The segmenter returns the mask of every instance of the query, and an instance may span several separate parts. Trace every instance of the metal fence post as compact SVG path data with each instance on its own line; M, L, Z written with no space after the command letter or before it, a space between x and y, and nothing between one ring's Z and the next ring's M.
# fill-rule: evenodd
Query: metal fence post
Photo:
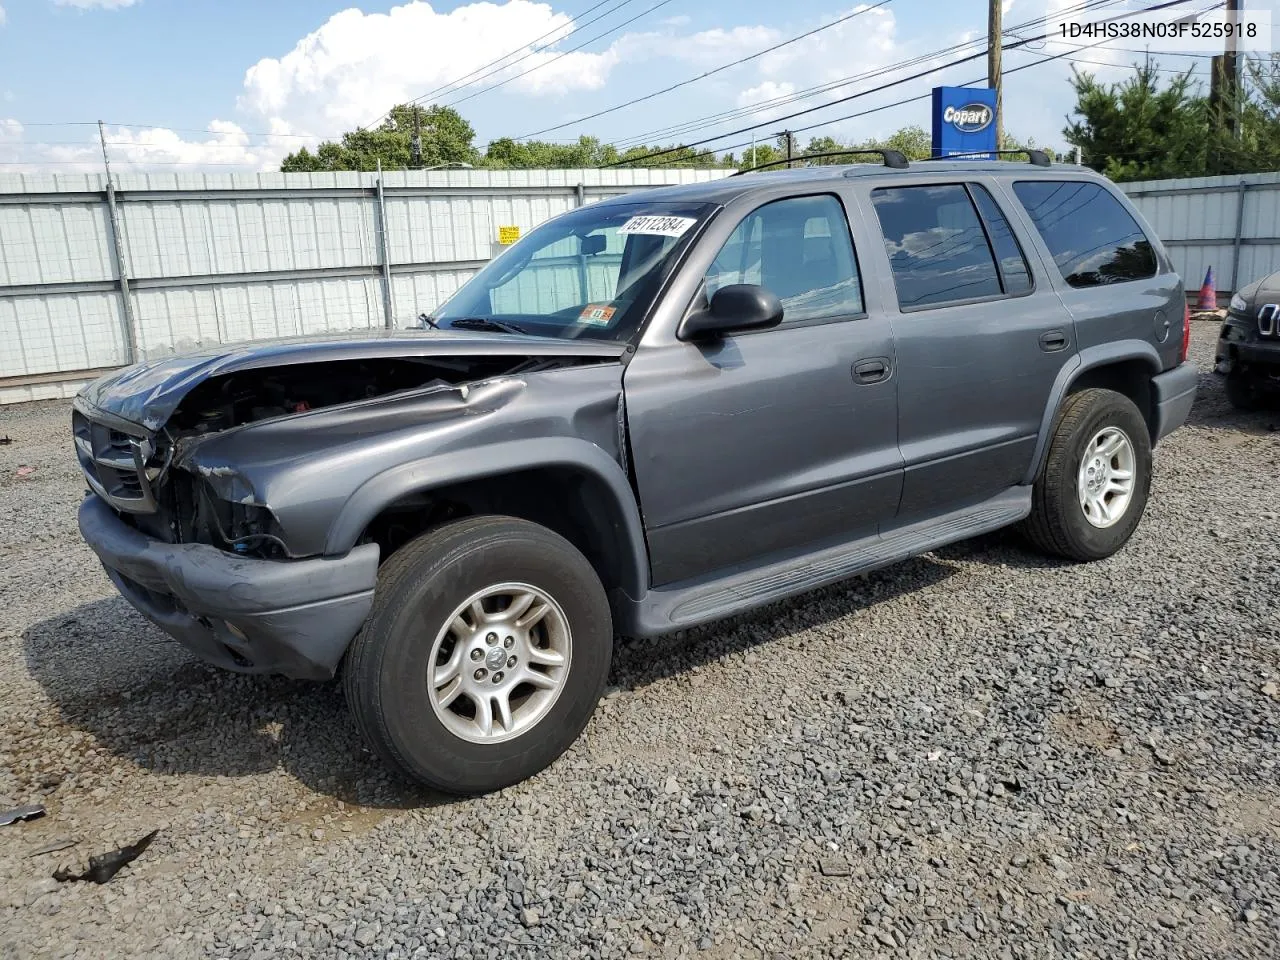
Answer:
M113 247L114 258L125 326L126 363L135 363L139 358L139 337L129 288L128 273L124 251L114 185L113 185L103 123L98 121L100 140L103 155L106 180L106 192L109 220L114 242Z
M1241 180L1238 186L1237 197L1237 212L1233 246L1233 253L1230 290L1233 296L1237 291L1238 273L1241 249L1245 197L1248 186L1246 180Z
M582 207L585 203L585 187L584 183L580 182L575 185L575 189L576 207Z
M384 319L386 329L394 328L394 312L393 291L390 264L385 198L380 158L377 163L377 177L376 186L378 230L383 291Z

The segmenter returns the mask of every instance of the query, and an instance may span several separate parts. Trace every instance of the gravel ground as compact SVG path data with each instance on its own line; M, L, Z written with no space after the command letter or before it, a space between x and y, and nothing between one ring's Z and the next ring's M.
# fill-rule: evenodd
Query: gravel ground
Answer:
M1280 414L1234 414L1209 370L1215 326L1197 323L1195 354L1205 375L1193 422L1160 448L1149 513L1127 550L1105 562L1073 567L1039 559L1010 534L981 538L729 623L619 649L611 691L581 741L548 772L496 796L457 803L397 782L361 749L336 687L224 674L195 662L119 600L74 528L80 490L61 402L0 411L0 542L0 807L39 800L49 807L45 819L0 828L0 957L152 955L250 958L281 955L423 957L705 956L710 958L900 956L1042 957L1276 956L1280 933L1280 518ZM153 846L107 885L54 882L53 870L159 830ZM30 852L64 837L79 844L54 854Z

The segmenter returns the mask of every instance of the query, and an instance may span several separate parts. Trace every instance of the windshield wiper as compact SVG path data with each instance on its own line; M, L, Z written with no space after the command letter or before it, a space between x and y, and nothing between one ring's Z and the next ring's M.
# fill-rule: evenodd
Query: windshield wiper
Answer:
M484 317L469 317L463 318L448 320L449 327L459 329L488 330L492 331L527 335L528 331L516 324Z

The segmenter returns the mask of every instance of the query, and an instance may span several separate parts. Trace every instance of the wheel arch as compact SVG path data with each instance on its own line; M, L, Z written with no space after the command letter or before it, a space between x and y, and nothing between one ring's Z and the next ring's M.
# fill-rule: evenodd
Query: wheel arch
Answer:
M327 531L325 554L342 555L376 531L379 521L394 513L418 517L423 531L430 526L430 505L448 505L466 514L485 512L501 513L541 523L568 539L589 558L607 588L619 587L631 596L642 596L648 586L648 559L641 516L628 479L617 462L595 444L572 438L545 438L498 443L401 464L368 480L350 496Z
M1023 481L1027 484L1034 483L1045 463L1055 423L1064 401L1070 394L1093 387L1110 389L1129 397L1135 404L1148 428L1152 443L1156 441L1157 427L1150 380L1162 371L1160 356L1150 343L1136 340L1126 340L1085 348L1059 371L1043 416L1031 465Z

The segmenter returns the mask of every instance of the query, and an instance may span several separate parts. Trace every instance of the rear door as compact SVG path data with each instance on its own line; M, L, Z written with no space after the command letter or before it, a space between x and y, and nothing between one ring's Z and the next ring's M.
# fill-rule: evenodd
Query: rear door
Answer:
M887 317L868 308L843 202L838 192L816 192L762 201L742 198L713 222L684 265L674 287L628 365L624 380L632 462L649 544L654 586L684 580L864 533L874 534L880 520L894 516L901 487L901 461L897 448L892 335ZM677 340L676 327L691 303L732 282L762 284L781 298L786 312L779 327L730 335L717 342L694 343Z
M1058 373L1077 349L1071 317L1048 281L1046 267L1006 214L1007 202L994 185L978 178L863 188L883 238L880 264L886 268L895 302L890 310L897 353L899 443L906 469L898 522L905 523L989 498L1021 482L1031 463L1042 418Z
M1113 352L1127 341L1135 353L1157 353L1159 368L1171 368L1178 360L1184 300L1183 282L1122 201L1105 184L1093 179L1038 178L1014 180L1011 185L1053 260L1063 302L1073 316L1081 350L1087 359L1091 349L1105 347Z

